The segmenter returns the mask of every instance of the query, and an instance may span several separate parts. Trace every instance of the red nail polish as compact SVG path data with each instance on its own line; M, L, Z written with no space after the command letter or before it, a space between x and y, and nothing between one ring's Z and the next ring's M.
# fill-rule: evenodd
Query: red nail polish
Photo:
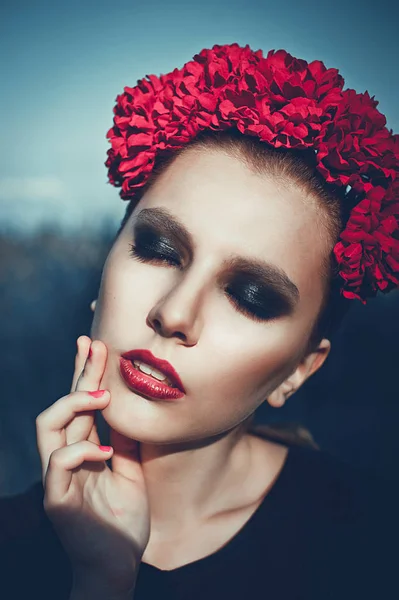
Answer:
M104 446L100 445L99 448L101 450L105 452L109 452L110 451L112 447L110 446Z
M95 391L90 391L88 392L92 397L97 398L101 397L105 392L107 390L99 390Z

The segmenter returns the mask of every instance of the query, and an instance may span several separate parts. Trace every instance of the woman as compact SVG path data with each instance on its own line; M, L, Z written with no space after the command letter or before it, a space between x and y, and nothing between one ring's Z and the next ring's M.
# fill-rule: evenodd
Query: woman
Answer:
M8 571L37 542L48 554L40 554L41 576L30 588L33 596L79 599L176 598L350 598L381 597L389 588L390 554L382 549L391 540L383 527L394 514L393 492L321 453L261 438L250 430L254 412L265 401L278 408L326 361L330 348L330 337L351 302L393 289L399 284L398 199L399 163L398 138L386 129L384 119L369 96L343 90L343 81L337 70L295 59L282 50L267 56L235 44L204 50L181 69L159 78L152 76L118 96L107 164L111 183L122 187L121 196L130 204L105 264L90 336L80 336L71 391L37 417L37 441L42 464L43 515L35 537L9 545ZM100 410L110 432L110 447L101 446L94 416Z

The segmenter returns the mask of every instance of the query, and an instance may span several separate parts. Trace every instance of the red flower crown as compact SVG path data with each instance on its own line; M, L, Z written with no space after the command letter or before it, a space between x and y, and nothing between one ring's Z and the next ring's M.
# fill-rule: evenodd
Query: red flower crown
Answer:
M160 76L150 75L138 81L135 87L125 87L114 108L114 126L106 133L112 145L107 154L108 177L111 184L122 187L120 195L123 200L131 200L139 188L144 186L153 168L155 158L163 152L181 148L204 130L221 131L235 127L242 133L256 136L262 141L276 148L314 149L317 169L328 184L345 187L345 196L352 207L349 218L333 250L343 282L341 293L348 299L360 299L364 304L380 290L385 293L399 285L399 136L386 128L386 119L375 107L379 104L368 93L358 94L352 89L343 90L344 80L336 69L327 69L321 61L307 62L294 57L283 50L271 50L265 59L261 50L256 52L235 43L203 50L181 68Z

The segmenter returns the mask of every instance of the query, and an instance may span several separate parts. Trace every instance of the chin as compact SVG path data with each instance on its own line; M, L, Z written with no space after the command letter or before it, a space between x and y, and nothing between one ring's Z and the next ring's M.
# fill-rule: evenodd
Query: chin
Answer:
M125 437L135 440L139 442L156 444L169 443L177 440L172 439L164 424L171 424L171 419L170 415L165 415L165 419L161 417L158 404L128 391L124 393L120 393L112 400L112 390L110 404L102 411L102 417L109 427Z

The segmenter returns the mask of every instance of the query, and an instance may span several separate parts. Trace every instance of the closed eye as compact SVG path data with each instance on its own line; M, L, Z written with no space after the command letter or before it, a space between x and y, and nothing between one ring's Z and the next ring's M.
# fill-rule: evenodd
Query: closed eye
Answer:
M247 316L253 320L260 322L269 321L276 318L281 315L281 308L275 300L268 302L262 301L256 305L246 300L240 295L234 294L228 285L225 290L231 302L237 311ZM129 254L142 263L165 263L169 265L178 267L182 269L181 261L177 254L171 248L171 252L165 253L154 250L150 245L137 245L129 243L130 250Z
M180 266L180 259L176 254L172 252L167 254L153 250L150 246L138 246L133 244L129 244L130 248L129 254L141 262L162 262L170 264L174 266Z
M282 315L280 303L274 299L267 300L263 300L259 303L255 304L246 300L240 295L228 292L228 296L230 297L231 301L238 311L249 316L254 320L259 322L275 320Z

